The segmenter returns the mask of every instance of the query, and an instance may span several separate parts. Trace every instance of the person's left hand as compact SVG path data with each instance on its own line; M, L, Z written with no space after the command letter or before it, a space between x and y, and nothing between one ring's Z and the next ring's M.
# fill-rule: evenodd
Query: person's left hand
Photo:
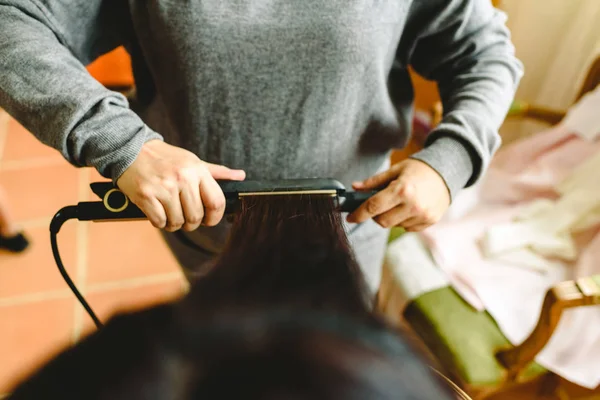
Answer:
M387 184L386 188L373 196L347 217L347 222L360 223L372 218L381 226L387 228L400 225L408 231L420 231L439 221L450 205L450 196L449 191L442 177L432 168L424 162L413 159L408 159L392 166L389 170L360 182L353 183L354 190L374 190Z

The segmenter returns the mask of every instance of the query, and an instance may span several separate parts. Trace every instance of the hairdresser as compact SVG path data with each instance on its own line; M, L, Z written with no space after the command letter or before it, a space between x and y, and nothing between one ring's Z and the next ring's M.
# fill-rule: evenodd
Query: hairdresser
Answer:
M489 0L314 0L292 1L243 0L200 0L191 2L160 0L0 0L0 105L48 146L58 149L75 166L91 166L113 181L145 212L154 226L161 229L189 277L199 272L222 247L229 226L223 218L224 196L215 180L333 177L356 189L386 188L348 218L350 242L373 290L377 289L388 230L392 225L418 231L438 221L458 193L478 180L500 143L497 131L506 113L522 73L521 63L516 59L503 14L492 7ZM426 147L408 160L389 168L390 149L402 147L409 141L413 92L407 67L438 83L445 111L443 120L427 138ZM131 53L137 91L133 108L123 95L106 89L89 75L84 66L122 44ZM179 243L170 232L181 229L205 251L199 252Z

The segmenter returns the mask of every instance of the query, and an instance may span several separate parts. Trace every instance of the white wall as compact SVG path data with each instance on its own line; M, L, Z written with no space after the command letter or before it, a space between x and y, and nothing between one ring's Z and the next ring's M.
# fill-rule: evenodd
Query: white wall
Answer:
M564 109L572 103L581 85L590 64L600 52L600 0L502 0L499 7L508 14L507 24L511 32L518 56L525 64L525 74L517 94L518 98L537 104L560 109Z

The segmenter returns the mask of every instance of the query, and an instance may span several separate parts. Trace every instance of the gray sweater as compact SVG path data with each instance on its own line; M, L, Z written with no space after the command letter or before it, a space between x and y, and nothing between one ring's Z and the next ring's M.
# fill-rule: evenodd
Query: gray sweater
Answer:
M506 113L522 73L522 65L515 57L503 16L485 0L0 0L0 106L48 145L60 151L73 165L94 167L115 181L132 162L145 142L155 137L192 151L204 160L246 170L248 178L334 177L346 184L365 178L386 167L390 149L403 147L409 141L413 96L408 67L439 83L445 114L443 121L427 139L426 148L414 156L432 166L442 175L452 194L478 180L500 143L497 130ZM134 108L123 95L107 90L90 76L84 66L119 45L124 45L132 56L137 92Z

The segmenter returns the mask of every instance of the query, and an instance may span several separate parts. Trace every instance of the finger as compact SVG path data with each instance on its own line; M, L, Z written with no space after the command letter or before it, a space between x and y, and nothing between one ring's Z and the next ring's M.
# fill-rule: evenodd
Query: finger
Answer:
M354 182L352 185L355 190L364 190L375 189L381 187L390 182L398 177L398 172L397 168L393 167L379 174L373 176L361 182Z
M384 213L375 217L375 221L381 226L385 228L389 228L400 225L404 226L403 222L411 218L411 208L405 204L401 204Z
M421 223L423 224L418 224L413 226L410 228L406 228L404 229L408 232L417 232L422 231L431 226L433 224L427 223Z
M215 226L220 222L224 214L225 208L225 197L220 187L212 177L207 175L200 181L200 192L202 204L204 208L204 217L201 223L206 226Z
M200 194L200 189L198 183L193 183L190 185L186 185L182 190L180 194L180 199L183 211L185 221L183 227L184 230L189 231L193 231L199 227L202 221L204 213L203 207Z
M360 223L386 212L400 203L401 199L396 193L395 189L392 185L372 196L366 201L356 210L347 217L347 221L353 223Z
M163 207L166 214L166 223L165 230L172 232L179 230L185 222L183 211L180 199L180 195L177 189L171 190L164 190L162 194L158 198Z
M167 217L163 206L159 200L155 196L144 200L140 202L139 207L146 216L150 222L155 228L160 229L164 229L166 225L167 221Z
M425 220L420 216L419 215L415 215L408 218L400 223L401 226L406 229L409 229L413 227L418 225L422 225L426 224Z
M231 169L222 165L215 164L204 162L205 167L207 168L213 178L217 180L236 180L240 181L245 179L246 173L242 170L237 170Z

